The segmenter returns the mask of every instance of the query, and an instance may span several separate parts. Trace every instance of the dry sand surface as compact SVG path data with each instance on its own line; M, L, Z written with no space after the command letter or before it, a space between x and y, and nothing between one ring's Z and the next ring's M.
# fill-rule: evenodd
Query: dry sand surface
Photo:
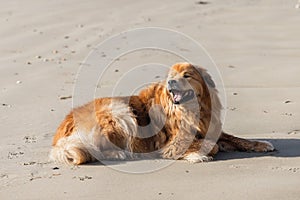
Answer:
M75 0L49 1L42 0L2 1L0 11L0 122L0 199L240 199L300 199L300 25L300 9L296 8L297 0L228 0L224 1L208 0L208 4L194 0L176 1L141 1L125 0L120 1L98 0L83 1ZM99 164L88 165L77 167L67 167L48 162L48 155L51 145L51 139L59 123L72 107L72 92L76 82L75 78L81 62L95 46L109 37L122 31L149 26L155 26L172 29L186 34L202 44L211 55L218 67L224 81L227 98L227 114L224 129L240 137L266 139L272 142L278 151L264 154L244 153L220 153L213 162L192 165L178 160L171 165L155 172L143 174L131 174L120 172ZM141 52L121 59L116 69L107 75L107 80L97 90L97 97L108 95L116 80L127 71L123 66L133 66L155 58L153 62L172 64L177 60L169 56L158 56L152 52ZM147 165L160 160L151 161L139 161ZM133 163L123 163L119 165L129 165ZM142 73L139 77L148 76Z

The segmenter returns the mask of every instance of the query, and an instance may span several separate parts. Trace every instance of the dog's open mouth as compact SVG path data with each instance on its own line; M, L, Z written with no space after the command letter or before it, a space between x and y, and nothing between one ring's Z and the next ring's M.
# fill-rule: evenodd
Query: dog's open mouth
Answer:
M178 104L186 102L194 98L194 91L190 89L189 90L181 91L175 89L172 89L168 91L172 94L173 102L174 104Z

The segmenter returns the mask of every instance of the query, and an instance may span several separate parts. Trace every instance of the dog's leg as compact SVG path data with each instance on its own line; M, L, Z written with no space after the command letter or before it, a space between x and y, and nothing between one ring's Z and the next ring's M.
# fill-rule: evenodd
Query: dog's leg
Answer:
M275 150L274 146L270 143L271 142L265 141L247 140L247 139L240 138L227 134L223 132L220 137L217 143L219 147L220 151L244 151L249 152L253 151L254 152L266 152L273 151Z
M218 145L214 142L210 140L199 139L195 139L191 145L183 156L182 159L186 160L191 163L207 162L213 160L213 156L216 155L219 150Z

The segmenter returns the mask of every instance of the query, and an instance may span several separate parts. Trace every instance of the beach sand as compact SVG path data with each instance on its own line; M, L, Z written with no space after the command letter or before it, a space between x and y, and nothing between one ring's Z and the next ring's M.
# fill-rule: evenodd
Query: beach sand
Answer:
M2 2L0 10L0 114L0 199L234 199L300 199L300 167L300 43L300 10L296 8L297 1L273 0L248 0L242 1L230 0L224 1L210 0L205 3L191 0L181 1L141 1L126 0L122 1L94 0L89 1L69 0L60 1L28 0ZM72 107L72 96L78 70L80 65L92 50L100 43L111 36L127 30L151 26L171 29L186 34L202 44L217 65L225 85L227 100L227 112L224 129L237 136L254 139L264 139L272 142L278 151L264 154L248 153L220 153L213 162L194 164L178 161L167 167L150 173L132 174L121 172L100 164L85 165L77 167L63 166L48 162L48 154L51 148L52 137L58 125ZM121 61L117 70L107 74L108 79L96 92L97 97L109 95L116 79L126 72ZM145 57L150 61L149 52L126 57L122 62L133 67L146 61ZM171 65L177 61L170 56L159 56L154 60ZM160 160L131 161L149 165Z

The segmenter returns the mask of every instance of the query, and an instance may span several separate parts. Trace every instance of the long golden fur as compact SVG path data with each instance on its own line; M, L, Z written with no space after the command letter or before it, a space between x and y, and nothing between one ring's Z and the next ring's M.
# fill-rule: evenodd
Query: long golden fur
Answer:
M60 125L53 139L53 147L50 154L50 158L55 161L72 164L81 164L102 159L126 159L134 157L159 157L169 159L184 159L192 163L208 161L219 151L253 151L260 152L273 151L274 147L270 143L263 141L252 141L235 137L222 132L222 125L220 119L220 112L221 106L214 83L206 70L188 63L179 63L171 67L166 81L153 84L143 90L136 96L97 99L83 106L73 109Z

